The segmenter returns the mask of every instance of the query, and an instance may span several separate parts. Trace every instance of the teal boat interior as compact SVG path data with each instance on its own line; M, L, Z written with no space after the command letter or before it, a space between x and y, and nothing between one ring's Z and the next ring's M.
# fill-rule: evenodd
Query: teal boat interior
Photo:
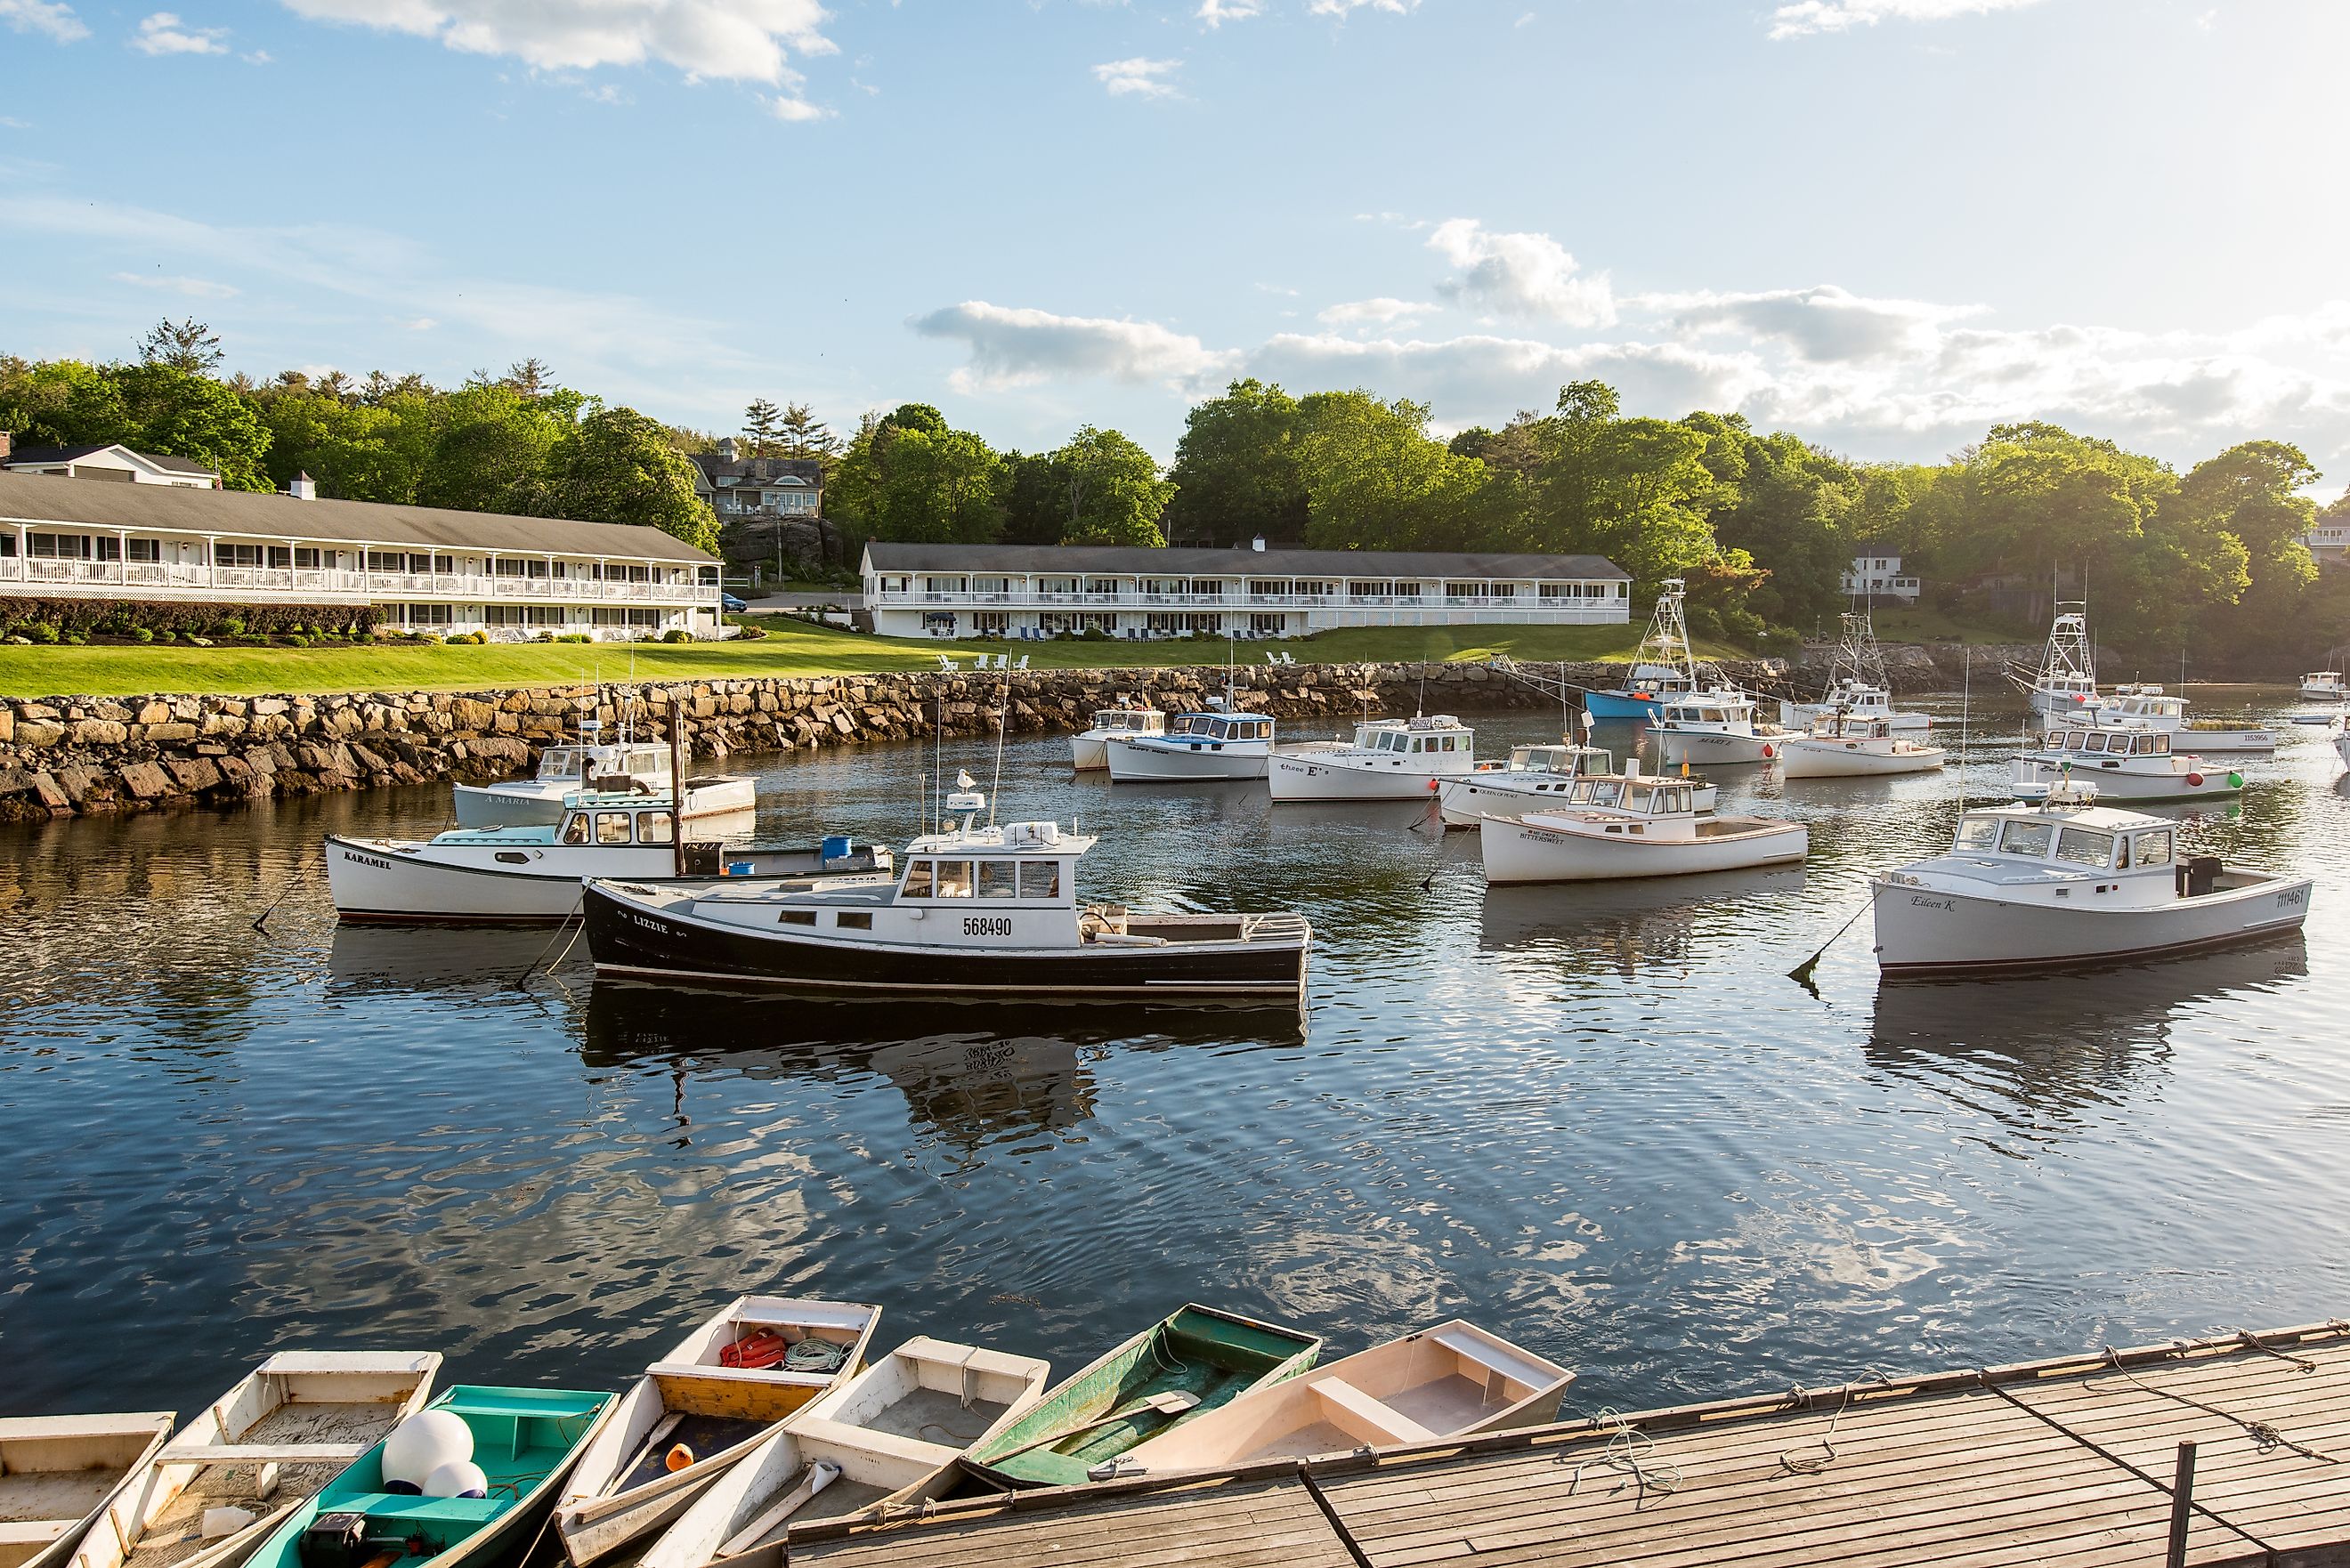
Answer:
M1249 1390L1295 1376L1313 1366L1323 1342L1316 1336L1195 1305L1188 1305L1049 1392L1034 1411L969 1457L972 1467L998 1487L1082 1484L1092 1468L1194 1416L1220 1407ZM1153 1412L1143 1404L1151 1396L1179 1391L1196 1396L1199 1402L1177 1416ZM1040 1440L1055 1430L1067 1434L1048 1443Z
M563 1471L615 1396L601 1393L459 1385L448 1389L428 1407L457 1414L473 1435L473 1460L488 1479L486 1497L429 1497L384 1490L381 1442L369 1449L302 1509L251 1559L250 1568L303 1568L302 1536L316 1520L330 1514L363 1514L366 1543L371 1548L402 1545L404 1564L441 1556L490 1530Z

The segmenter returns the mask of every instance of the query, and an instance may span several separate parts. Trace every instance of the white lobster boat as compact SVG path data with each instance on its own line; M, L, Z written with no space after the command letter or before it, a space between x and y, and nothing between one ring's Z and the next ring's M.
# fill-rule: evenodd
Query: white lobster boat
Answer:
M2167 695L2158 684L2125 685L2069 710L2051 715L2054 725L2067 729L2164 732L2174 736L2174 745L2187 744L2201 754L2272 754L2279 737L2263 728L2226 725L2215 721L2190 721L2187 699Z
M583 879L597 877L661 878L678 876L785 877L889 873L893 864L888 850L835 836L808 847L758 846L711 841L675 843L678 829L671 802L630 794L573 794L559 822L513 828L454 829L425 841L325 836L330 891L340 920L348 922L457 921L520 922L561 920L579 909ZM748 829L754 819L745 815L704 826Z
M2096 805L2095 789L2073 785L2043 805L2010 805L1967 812L1948 854L1877 875L1872 883L1877 958L1887 976L1963 975L2023 971L2148 959L2254 941L2302 928L2311 898L2311 879L2224 869L2215 857L2181 857L2171 821Z
M1219 782L1265 778L1274 734L1274 722L1270 716L1213 709L1170 716L1161 734L1116 734L1106 739L1106 765L1114 783Z
M182 1429L78 1545L71 1568L237 1568L298 1508L400 1422L427 1405L442 1358L437 1353L292 1351L272 1355Z
M790 1525L858 1514L878 1515L891 1505L914 1504L940 1496L959 1478L955 1460L973 1444L996 1436L1038 1404L1050 1373L1049 1362L920 1335L791 1417L754 1455L708 1490L641 1558L635 1568L700 1568L717 1561L736 1568L781 1568Z
M652 882L596 879L586 886L586 937L601 973L797 989L1013 995L1053 994L1149 996L1304 994L1312 929L1298 913L1147 913L1076 900L1078 861L1097 841L1045 821L974 827L985 798L977 793L955 793L944 804L962 823L911 841L898 882L872 877Z
M2336 724L2332 740L2334 747L2345 767L2350 767L2350 718Z
M1898 711L1894 706L1889 679L1873 628L1873 618L1866 610L1846 612L1841 618L1842 632L1822 697L1817 702L1781 701L1779 722L1783 727L1807 729L1818 717L1842 711L1863 719L1885 721L1895 732L1921 732L1930 727L1930 717L1923 712Z
M2044 800L2069 783L2092 785L2101 797L2151 802L2182 801L2240 794L2245 783L2242 773L2174 751L2171 735L2162 732L2052 727L2038 748L2017 757L2012 792L2018 800Z
M601 741L598 721L582 721L580 743L550 746L542 753L535 777L484 785L456 784L452 793L456 823L460 828L518 827L562 821L569 797L585 791L669 797L675 795L674 759L669 745L628 739L608 742ZM681 815L688 820L755 809L754 781L743 775L720 774L687 779Z
M1109 740L1119 735L1149 735L1164 733L1167 715L1156 707L1124 705L1095 711L1091 727L1071 737L1073 768L1077 772L1100 771L1107 767L1107 752Z
M748 1295L727 1305L646 1369L577 1464L554 1510L554 1532L573 1568L585 1568L683 1515L705 1491L775 1436L786 1419L837 1390L859 1372L882 1309L869 1304Z
M1444 781L1474 772L1473 731L1448 713L1409 720L1377 719L1357 725L1353 742L1308 742L1272 753L1267 774L1271 799L1277 801L1363 801L1425 799Z
M1803 825L1754 818L1700 815L1694 808L1690 784L1676 779L1580 780L1569 800L1516 821L1489 816L1479 823L1482 860L1489 883L1560 882L1679 875L1740 869L1803 860L1808 853L1808 834Z
M1794 732L1772 724L1756 724L1756 701L1742 693L1724 691L1665 702L1654 728L1659 737L1659 761L1665 767L1760 764L1774 760L1782 742Z
M2341 703L2350 701L2350 683L2341 670L2329 669L2305 673L2300 680L2299 691L2303 700L2314 702Z
M2076 708L2095 699L2095 648L2087 628L2085 602L2059 602L2038 670L2010 668L2009 681L2027 696L2035 712L2052 714Z
M1514 746L1506 761L1483 763L1472 774L1440 780L1440 810L1446 828L1476 828L1485 817L1516 820L1528 812L1552 810L1571 803L1578 782L1611 784L1610 798L1619 794L1624 779L1615 773L1611 753L1599 747L1562 742ZM1712 812L1718 800L1718 786L1705 780L1687 779L1698 812Z
M1814 720L1808 733L1786 739L1779 746L1783 778L1879 776L1929 772L1942 767L1948 756L1945 748L1913 742L1895 733L1887 720L1862 720L1849 714L1827 714Z

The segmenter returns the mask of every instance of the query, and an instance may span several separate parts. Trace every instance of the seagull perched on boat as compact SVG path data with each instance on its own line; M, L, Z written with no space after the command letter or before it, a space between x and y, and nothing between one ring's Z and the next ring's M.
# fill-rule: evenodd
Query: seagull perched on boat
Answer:
M975 788L976 781L966 770L959 770L957 777L957 785L959 789L967 791Z

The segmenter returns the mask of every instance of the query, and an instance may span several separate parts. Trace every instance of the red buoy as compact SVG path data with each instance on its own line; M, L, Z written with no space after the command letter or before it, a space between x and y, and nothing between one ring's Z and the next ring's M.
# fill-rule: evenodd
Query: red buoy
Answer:
M1762 756L1767 760L1773 758L1775 754L1773 746L1767 742L1762 746Z
M2187 775L2187 781L2191 787L2200 787L2205 782L2204 775L2199 773L2191 773Z

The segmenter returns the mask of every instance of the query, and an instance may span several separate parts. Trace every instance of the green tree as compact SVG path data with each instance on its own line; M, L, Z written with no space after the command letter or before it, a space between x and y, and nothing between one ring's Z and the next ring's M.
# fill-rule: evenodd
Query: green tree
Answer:
M1342 549L1461 550L1479 547L1504 530L1505 493L1482 460L1457 455L1427 433L1430 408L1403 400L1383 404L1367 391L1314 393L1299 401L1295 459L1310 497L1306 540L1315 547Z
M1158 522L1176 491L1147 451L1120 432L1086 425L1051 456L1055 484L1065 504L1061 542L1071 544L1114 545L1158 547L1167 543Z
M132 429L126 441L136 450L198 461L219 472L224 488L264 492L274 489L264 462L272 437L250 403L233 389L207 377L158 361L107 368L106 374L115 382Z
M991 542L999 536L1005 518L1002 493L1009 478L1006 462L975 434L951 429L937 410L927 405L907 403L885 416L868 418L840 462L828 488L827 508L844 522L880 538L937 542Z
M116 379L93 366L71 359L34 363L9 357L0 359L0 428L12 431L18 447L32 447L118 442L130 441L135 430Z
M435 408L433 439L418 477L416 498L420 504L470 511L526 513L537 510L535 485L546 472L553 450L571 431L582 399L566 392L533 400L508 387L477 379L440 399Z
M760 457L774 455L779 434L781 412L772 401L761 397L752 401L745 410L743 433L748 456Z
M1161 523L1167 537L1180 542L1230 546L1257 536L1284 541L1302 540L1306 532L1308 498L1295 451L1299 404L1279 387L1252 379L1232 380L1222 396L1201 402L1191 409L1169 477L1177 488Z
M531 510L536 514L657 528L697 547L715 554L718 541L717 516L696 495L691 463L671 441L665 426L629 408L596 409L553 447L544 478L531 487Z
M165 317L139 344L139 356L142 365L158 366L192 375L208 376L218 368L224 357L220 338L205 325L191 317L177 323Z
M804 403L787 405L781 414L778 428L782 455L791 459L817 461L828 466L840 443L824 421L816 419L810 406Z
M1717 557L1717 546L1705 514L1719 483L1701 459L1711 444L1706 432L1654 418L1622 418L1617 392L1601 381L1582 381L1562 388L1555 415L1542 423L1544 452L1528 547L1605 556L1631 574L1642 593L1666 576L1681 576Z

